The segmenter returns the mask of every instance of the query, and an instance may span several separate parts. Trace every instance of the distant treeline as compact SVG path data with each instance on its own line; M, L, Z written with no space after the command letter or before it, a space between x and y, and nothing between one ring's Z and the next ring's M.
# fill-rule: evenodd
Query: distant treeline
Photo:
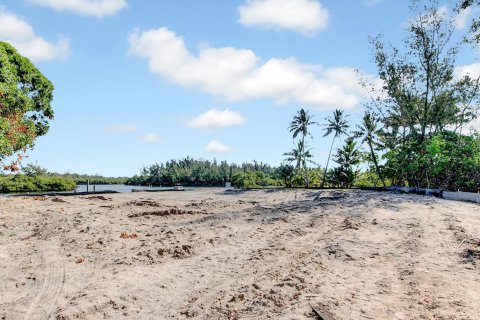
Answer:
M50 172L46 169L34 164L29 164L23 167L19 173L4 175L0 175L0 193L27 192L58 191L67 191L74 190L78 184L87 184L87 180L91 184L125 184L129 178L123 177L105 177L98 175L91 175L71 173L61 173Z
M239 164L234 163L230 164L225 161L218 162L215 160L211 161L202 159L197 160L187 157L179 160L171 160L164 163L154 164L143 168L140 174L128 179L127 184L134 185L171 186L178 184L190 186L224 186L226 182L233 181L240 185L244 179L244 176L253 172L256 174L254 184L263 185L277 184L280 179L278 168L269 165L265 163L256 161Z

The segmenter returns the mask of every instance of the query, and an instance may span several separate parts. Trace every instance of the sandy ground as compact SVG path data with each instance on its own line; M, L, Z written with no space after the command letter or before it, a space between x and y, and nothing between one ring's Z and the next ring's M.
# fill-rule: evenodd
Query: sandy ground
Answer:
M159 193L140 193L74 197L0 198L0 319L240 319L320 319L312 310L311 305L320 306L326 320L337 319L480 319L480 206L419 196L357 191L266 191L226 192L220 189Z

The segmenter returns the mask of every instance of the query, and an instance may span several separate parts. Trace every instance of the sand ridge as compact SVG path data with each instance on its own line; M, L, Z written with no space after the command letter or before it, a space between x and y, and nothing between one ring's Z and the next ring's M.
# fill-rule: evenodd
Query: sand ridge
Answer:
M226 191L222 189L200 189L186 192L117 194L101 196L0 198L0 319L317 319L310 305L320 304L337 319L480 319L480 280L478 252L480 228L480 206L413 195L359 191L310 191L292 190Z

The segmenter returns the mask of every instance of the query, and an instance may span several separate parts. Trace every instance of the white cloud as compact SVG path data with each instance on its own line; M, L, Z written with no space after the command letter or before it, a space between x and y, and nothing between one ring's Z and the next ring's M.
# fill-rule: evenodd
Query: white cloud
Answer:
M218 128L223 128L237 126L244 124L245 120L241 114L237 112L228 109L222 110L212 109L192 119L186 125L190 127L210 130Z
M464 29L470 26L471 23L473 18L473 15L478 13L479 10L475 7L470 6L459 13L453 17L453 25L458 29Z
M115 134L130 133L137 132L140 130L139 129L136 125L132 124L120 124L116 125L110 125L106 127L105 128L105 132Z
M5 10L0 7L0 41L5 41L13 45L19 52L35 62L66 58L69 54L69 41L63 38L59 39L56 43L52 43L37 35L35 33L31 25L14 14Z
M468 130L475 131L479 131L480 133L480 117L476 119L473 122L469 124L468 129Z
M313 0L247 0L245 5L239 7L238 9L240 16L239 22L244 25L249 26L259 25L270 28L288 29L308 34L311 34L326 28L329 21L329 12L323 7L319 1Z
M78 13L82 15L92 16L99 17L109 16L114 14L127 7L127 0L30 0L31 2L48 7L52 8L59 11L70 11Z
M231 148L227 146L224 145L218 141L214 140L215 141L212 141L207 144L206 150L211 153L217 153L224 154L229 153L231 152Z
M155 144L159 142L160 141L160 137L157 134L151 133L142 137L142 141L146 143L153 144Z
M462 77L468 76L473 79L476 79L480 77L480 63L472 63L474 64L460 66L456 67L454 71L454 78L457 79L464 78Z
M231 101L254 99L269 98L280 104L293 102L324 110L339 108L352 108L358 105L365 92L356 81L356 71L352 68L325 68L320 65L302 64L293 57L285 58L272 58L264 62L251 50L228 47L222 48L202 48L197 56L188 51L182 38L166 28L162 28L141 32L137 30L129 36L130 49L128 53L144 58L148 61L150 71L166 78L171 82L186 87L193 87L207 93L223 97Z

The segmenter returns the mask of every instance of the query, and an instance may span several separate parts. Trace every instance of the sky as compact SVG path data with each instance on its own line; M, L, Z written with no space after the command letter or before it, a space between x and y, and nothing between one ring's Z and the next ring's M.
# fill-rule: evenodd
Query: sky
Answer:
M55 86L53 105L55 116L47 135L40 137L24 162L38 164L52 171L97 174L108 176L130 176L138 173L143 166L189 156L195 158L225 160L238 163L255 160L277 165L283 161L283 154L294 146L287 126L299 108L306 108L320 124L337 108L345 110L353 123L359 118L367 95L358 84L357 69L374 83L377 78L368 38L383 33L385 40L398 45L412 16L405 0L216 0L0 0L0 40L10 42L24 55L28 57ZM322 127L312 127L314 140L309 142L317 163L325 164L332 137L323 138ZM451 12L452 4L442 3L442 9L447 10L454 20L459 35L465 31L473 15L479 15L476 8L459 17ZM458 61L459 67L480 74L477 52L462 52Z

